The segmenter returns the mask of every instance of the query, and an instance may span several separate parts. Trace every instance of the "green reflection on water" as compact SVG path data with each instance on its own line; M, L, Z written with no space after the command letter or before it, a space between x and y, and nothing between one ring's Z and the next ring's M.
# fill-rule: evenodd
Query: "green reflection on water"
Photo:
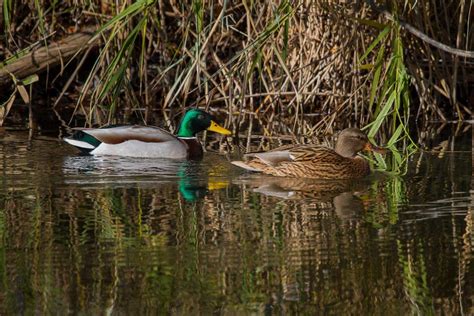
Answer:
M171 162L77 157L61 146L52 152L50 142L33 142L28 150L25 138L3 141L0 151L3 166L0 193L0 314L64 313L105 314L233 314L264 313L287 314L374 314L437 313L444 310L456 313L472 311L474 289L468 281L473 279L472 251L474 246L472 234L471 153L420 153L411 158L407 177L398 177L376 174L360 181L322 182L241 174L222 158L210 155L201 163ZM461 141L458 151L465 151Z

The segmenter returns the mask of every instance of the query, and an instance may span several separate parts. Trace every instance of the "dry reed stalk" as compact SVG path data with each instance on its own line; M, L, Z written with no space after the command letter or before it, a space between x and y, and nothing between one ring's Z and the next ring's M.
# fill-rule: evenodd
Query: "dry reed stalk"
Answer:
M6 54L25 44L25 29L34 24L32 40L56 26L63 29L91 23L107 25L101 34L105 44L86 81L71 83L71 89L80 90L76 115L86 116L88 125L99 125L137 118L146 123L156 124L155 117L161 118L167 109L180 110L190 106L214 107L227 115L225 125L244 135L246 148L255 134L264 136L291 135L296 141L301 136L332 132L351 125L363 126L373 121L383 106L383 96L375 97L375 106L369 106L375 69L361 65L377 65L376 49L361 63L361 58L385 26L398 27L364 3L332 0L310 1L270 1L230 3L204 0L162 1L122 1L103 0L99 6L78 0L79 8L59 17L55 13L68 8L68 3L60 3L53 10L49 7L41 8L44 15L40 20L37 10L31 10L21 22L13 17L5 43ZM425 121L465 116L471 112L465 101L471 84L465 84L472 67L464 58L456 58L407 33L402 33L405 57L419 109L414 114ZM392 12L438 41L469 50L474 40L470 18L471 6L463 1L460 6L438 0L423 0L401 4L389 2ZM388 64L394 44L385 39L383 66ZM13 10L26 6L34 7L32 1L21 0L15 3ZM389 115L385 126L391 126L395 116ZM381 82L387 78L387 69L383 68ZM85 9L87 14L79 15Z

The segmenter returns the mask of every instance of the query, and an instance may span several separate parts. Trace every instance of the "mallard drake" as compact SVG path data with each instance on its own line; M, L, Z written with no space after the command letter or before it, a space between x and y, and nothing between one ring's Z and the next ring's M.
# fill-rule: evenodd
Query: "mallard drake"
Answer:
M360 130L356 128L347 128L340 133L334 150L330 148L318 145L289 145L277 148L268 152L256 153L251 153L244 156L245 161L232 161L233 164L248 170L276 176L298 177L318 179L353 179L363 177L370 173L370 168L368 162L363 158L357 155L361 150L373 151L383 153L385 150L371 144L365 134Z
M167 131L157 127L133 125L109 126L98 128L77 128L72 136L64 138L66 142L78 148L82 151L94 155L110 155L134 157L164 158L185 159L201 159L203 155L202 147L196 136L197 133L207 129L225 135L231 135L230 131L218 125L210 114L199 109L191 109L186 112L181 121L176 136Z

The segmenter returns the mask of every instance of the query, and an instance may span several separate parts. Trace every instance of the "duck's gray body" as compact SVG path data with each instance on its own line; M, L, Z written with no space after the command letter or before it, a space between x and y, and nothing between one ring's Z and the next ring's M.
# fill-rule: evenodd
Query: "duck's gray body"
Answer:
M195 137L179 138L160 128L156 127L132 125L125 125L123 126L118 126L94 129L83 128L77 129L71 137L64 138L65 141L87 153L94 155L110 155L134 157L159 158L166 158L183 159L190 158L190 154L196 155L195 151L190 152L191 147L188 143L195 142L200 145Z

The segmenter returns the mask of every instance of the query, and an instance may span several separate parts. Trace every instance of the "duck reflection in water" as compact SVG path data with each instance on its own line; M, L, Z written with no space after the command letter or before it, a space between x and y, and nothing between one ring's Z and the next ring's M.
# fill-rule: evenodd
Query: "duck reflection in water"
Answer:
M161 159L144 159L125 157L103 156L88 156L71 156L65 157L63 164L64 177L66 184L91 187L124 188L137 187L151 189L155 188L176 190L176 183L178 186L177 190L186 202L194 202L205 197L210 191L225 188L229 183L225 178L212 176L213 170L211 166L196 161Z
M369 190L371 183L371 178L360 179L356 180L319 180L300 178L277 177L257 175L245 175L234 181L234 183L244 185L244 189L259 193L268 196L277 198L283 200L290 200L307 205L316 204L324 205L326 209L329 203L329 208L334 208L336 215L342 220L351 220L359 217L364 208L364 203L361 198Z

